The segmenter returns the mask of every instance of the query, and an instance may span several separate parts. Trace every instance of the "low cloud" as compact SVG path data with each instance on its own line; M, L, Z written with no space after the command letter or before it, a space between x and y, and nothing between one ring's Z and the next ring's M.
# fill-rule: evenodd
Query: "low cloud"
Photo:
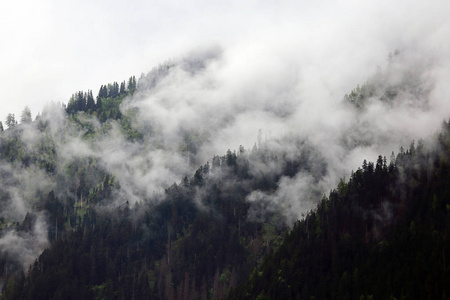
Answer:
M42 252L48 246L47 231L47 226L44 215L43 213L37 213L29 217L28 221L31 228L27 231L7 230L0 238L0 253L7 256L10 262L18 265L14 267L18 267L26 270Z
M95 65L108 66L100 83L116 80L130 71L156 64L165 58L171 59L139 78L137 93L123 101L121 109L124 114L131 109L137 113L132 125L143 134L143 143L130 141L122 134L119 122L111 121L105 126L94 118L80 114L79 121L88 124L96 135L96 139L85 138L85 132L70 121L59 103L49 104L42 112L39 122L28 125L22 124L18 132L28 152L41 154L40 145L51 140L54 144L55 178L49 178L39 165L24 166L7 162L0 164L2 216L20 223L28 212L36 211L35 201L53 189L59 201L77 200L77 190L81 180L71 173L79 162L88 162L97 167L99 173L91 172L87 186L92 187L101 182L106 173L113 175L120 185L106 205L117 206L124 202L148 200L185 176L192 176L195 170L216 155L221 155L242 145L249 151L256 144L281 159L294 159L304 155L303 166L296 174L280 178L275 191L254 191L248 197L251 207L249 218L260 219L273 212L285 215L289 224L308 211L343 178L359 167L364 159L375 160L379 154L388 156L401 146L429 135L438 130L442 121L450 116L450 106L448 101L450 72L448 7L440 1L423 1L413 4L406 2L371 1L363 6L353 1L342 3L319 1L311 4L260 2L213 5L199 0L200 10L189 5L176 11L173 18L160 18L156 12L167 9L166 4L149 7L145 3L126 31L116 24L113 28L123 35L119 38L103 26L111 40L101 40L116 54L104 60L95 61ZM37 218L32 232L8 231L0 240L0 248L9 253L16 247L22 246L31 250L23 256L30 257L39 253L41 237L39 228L45 228L44 215ZM88 73L104 74L87 62L71 71L44 72L39 68L41 74L82 74L76 81L86 88L98 88L99 82L94 86L84 85ZM264 164L255 159L250 164L250 172L280 173L284 162ZM366 80L371 89L365 97L361 107L348 103L351 92L359 84L362 89ZM86 49L85 34L74 39L78 47L83 44L82 53L100 52L104 56L104 47ZM120 5L107 3L111 20L125 8ZM33 100L35 95L31 95L22 87L10 89ZM148 29L155 27L164 31L147 39ZM67 53L59 45L50 52L41 50L35 53ZM103 8L103 4L95 4L86 12L91 13ZM44 89L53 89L55 80L47 79ZM61 14L51 14L63 18L71 10L64 6ZM105 36L98 32L86 39L92 41ZM387 58L396 48L401 52L398 56ZM146 22L149 10L152 17L151 27ZM72 50L71 57L76 59L78 51ZM132 44L120 43L123 37ZM188 20L187 26L178 20ZM111 74L123 74L110 79ZM131 62L134 67L123 67Z
M293 178L282 178L277 191L271 195L257 191L249 197L250 201L257 198L268 199L278 208L284 207L289 219L293 220L312 208L317 201L351 171L359 167L364 159L374 160L380 154L389 156L392 151L415 140L425 137L438 129L443 117L450 112L450 107L436 98L436 87L442 89L442 72L434 55L429 56L419 48L405 50L386 62L383 68L374 66L372 75L360 80L360 86L371 89L370 94L365 95L360 108L348 103L343 94L338 98L327 87L327 81L319 82L315 72L308 75L299 65L283 64L276 60L258 61L253 65L247 54L234 53L232 49L221 49L220 55L210 55L211 51L206 51L204 60L198 52L194 61L199 65L186 71L184 61L172 61L167 68L162 67L142 78L143 83L148 79L152 84L127 101L123 107L137 107L140 113L135 125L141 128L155 128L154 133L162 142L161 149L176 156L180 155L179 149L190 139L195 139L195 148L190 152L191 166L197 166L204 163L216 154L225 153L227 149L241 145L250 150L257 141L257 133L261 128L267 149L281 156L303 151L297 143L307 142L322 158L311 163L321 165L326 162L326 171L319 181L311 179L307 173L298 174ZM161 166L168 161L161 158ZM250 65L242 64L247 58ZM357 88L355 93L364 94Z

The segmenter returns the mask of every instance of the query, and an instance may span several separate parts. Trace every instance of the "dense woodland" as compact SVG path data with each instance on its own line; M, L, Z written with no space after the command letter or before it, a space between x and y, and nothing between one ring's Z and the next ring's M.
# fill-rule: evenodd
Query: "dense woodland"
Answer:
M313 181L319 181L327 172L326 163L317 151L305 141L300 141L300 151L294 155L285 156L267 149L260 137L251 151L241 147L213 157L192 174L167 187L163 193L142 196L139 200L125 200L114 206L104 205L117 196L122 183L93 156L78 157L62 161L59 142L49 119L38 115L33 122L30 111L26 107L19 123L11 113L7 118L7 129L0 128L0 173L4 186L18 186L21 179L13 173L31 168L32 173L54 183L48 188L39 188L33 195L33 209L20 221L5 217L0 219L1 236L12 234L25 238L45 219L47 243L38 257L24 268L23 263L8 252L0 253L0 271L3 282L1 299L220 299L229 297L236 299L446 299L450 294L449 242L450 216L450 123L444 122L441 132L428 141L412 142L406 151L402 148L388 159L380 155L375 163L366 161L318 203L317 208L307 213L290 228L281 209L276 207L255 218L251 216L268 202L248 202L248 197L254 190L270 194L276 190L282 177L293 177L301 171L313 175ZM95 99L91 91L74 93L64 108L68 120L58 133L63 141L76 134L89 144L111 132L116 124L129 143L139 145L145 142L146 133L134 126L133 119L138 111L121 107L125 97L131 97L139 88L139 84L151 86L170 69L170 65L155 70L137 83L134 76L123 82L102 85ZM380 79L374 76L371 81L353 91L344 100L357 109L364 109L364 102ZM4 188L0 190L0 206L5 210L14 197L12 191ZM392 101L400 89L390 85L379 97L384 101ZM37 137L30 148L23 136L31 128ZM195 152L195 137L191 135L183 147Z
M20 268L4 254L1 265L7 279L2 296L6 299L50 299L57 298L78 299L185 298L222 298L245 277L268 250L280 240L277 234L287 229L283 222L279 224L276 213L267 217L273 220L267 224L249 221L246 216L250 205L244 198L253 190L273 190L282 175L295 176L304 161L306 166L309 154L305 152L294 161L289 161L278 173L262 174L252 174L249 159L268 165L278 160L260 145L249 151L240 146L239 152L229 150L225 155L214 157L190 177L186 177L166 189L164 195L155 195L153 199L147 199L134 203L125 202L118 206L104 211L95 206L111 196L121 186L113 175L108 173L98 165L95 157L72 161L61 170L57 164L56 145L46 133L50 130L48 124L38 116L33 123L43 135L39 145L31 151L20 138L24 124L13 124L3 133L1 147L1 159L25 167L35 165L57 180L62 185L68 185L71 195L67 194L67 199L58 199L55 192L37 195L36 210L45 211L48 216L48 238L51 244L28 270L17 272ZM107 121L113 119L119 122L123 134L136 143L140 143L140 133L133 128L127 115L121 113L119 107L122 99L134 91L134 77L131 77L127 88L116 93L109 89L117 89L117 83L102 86L96 101L92 104L92 91L73 94L66 109L70 123L82 129L84 140L95 139L99 133L92 129L92 125L83 119L83 114L97 115L107 131L109 125ZM29 212L21 224L5 221L4 229L25 232L32 229L37 217ZM206 195L200 204L197 199L200 188ZM6 192L4 198L10 197Z
M450 293L450 269L448 264L450 224L450 122L444 124L438 139L438 147L432 150L425 150L423 143L413 144L405 152L402 147L400 152L387 163L386 159L380 156L375 163L364 161L362 167L352 174L348 181L343 181L318 204L317 208L296 223L291 231L285 234L281 247L265 257L260 265L253 270L249 280L234 291L231 298L242 299L421 299L447 299Z

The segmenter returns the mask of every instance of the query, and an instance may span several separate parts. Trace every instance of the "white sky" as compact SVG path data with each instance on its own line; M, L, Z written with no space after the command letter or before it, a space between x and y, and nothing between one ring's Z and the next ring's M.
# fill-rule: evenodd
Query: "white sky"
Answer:
M15 113L17 120L26 104L30 107L34 117L48 101L58 101L66 103L73 92L92 89L95 96L101 84L124 80L131 76L150 71L152 67L169 59L179 57L196 48L218 45L231 53L243 52L257 57L257 61L273 60L286 62L293 61L297 68L309 68L300 63L306 61L313 65L322 65L323 73L313 74L322 78L332 93L341 94L347 92L373 72L376 65L383 64L389 51L426 44L432 49L439 48L439 53L449 53L449 1L304 1L263 0L243 1L110 1L66 0L21 1L5 1L0 6L0 86L2 93L0 100L0 120L4 121L8 113Z

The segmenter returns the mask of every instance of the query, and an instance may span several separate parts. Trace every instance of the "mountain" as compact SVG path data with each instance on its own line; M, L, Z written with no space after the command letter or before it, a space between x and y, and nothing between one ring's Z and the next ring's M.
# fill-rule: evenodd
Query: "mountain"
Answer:
M3 283L2 298L7 299L176 299L236 298L313 296L324 298L411 296L412 292L445 297L448 278L446 232L448 225L445 170L448 157L448 122L438 137L420 141L387 160L385 154L422 133L432 132L439 105L432 92L435 80L429 77L429 65L395 51L384 71L380 69L362 86L355 89L340 102L319 102L305 99L293 77L272 81L269 87L230 78L222 49L214 48L160 65L138 79L132 76L127 80L102 85L95 99L91 90L75 92L66 105L50 104L32 122L31 111L25 109L19 125L10 114L8 129L0 132L0 272ZM390 261L401 254L418 270L401 269ZM399 290L396 278L407 273L414 285ZM376 163L365 162L345 181L345 177L373 153L381 153ZM426 271L420 262L423 256L438 272ZM380 291L382 278L387 278L391 288ZM384 259L393 269L376 268ZM361 278L355 283L348 278L356 273ZM417 245L408 236L413 231Z
M353 173L348 181L343 181L319 203L316 210L309 213L304 219L297 221L292 230L284 236L280 247L264 258L261 264L254 269L248 281L235 290L229 298L234 299L295 299L300 298L313 299L446 299L450 292L450 269L448 265L450 222L450 185L450 122L444 124L432 148L427 148L422 142L417 145L412 144L405 153L402 149L389 164L380 156L375 164L364 161L363 166Z

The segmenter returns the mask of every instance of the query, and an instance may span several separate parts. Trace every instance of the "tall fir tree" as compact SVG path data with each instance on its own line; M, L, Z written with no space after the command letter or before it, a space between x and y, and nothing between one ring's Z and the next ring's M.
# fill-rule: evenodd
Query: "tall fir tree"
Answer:
M30 124L32 121L32 117L30 108L27 105L22 112L21 117L21 123L26 124Z

